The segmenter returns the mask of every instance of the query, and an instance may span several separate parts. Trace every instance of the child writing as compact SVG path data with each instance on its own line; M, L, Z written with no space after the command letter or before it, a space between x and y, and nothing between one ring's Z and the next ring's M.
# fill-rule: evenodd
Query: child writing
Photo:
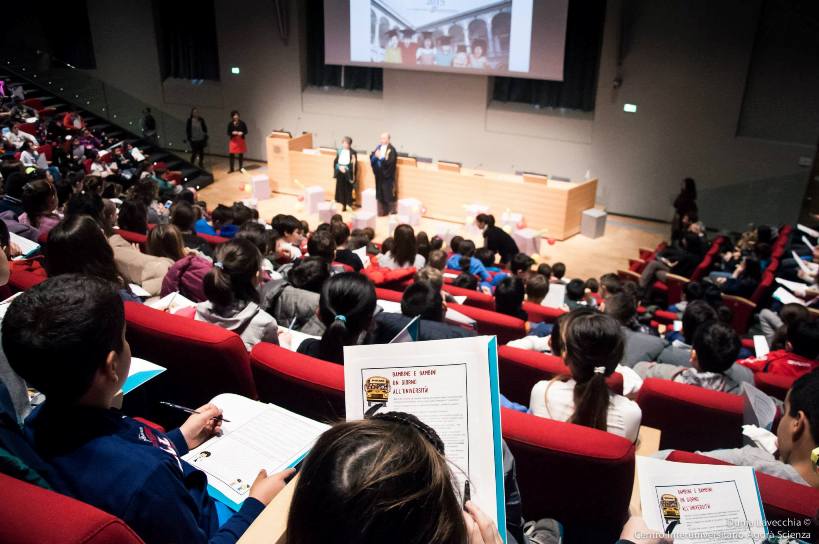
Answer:
M54 469L61 483L49 482L60 491L122 519L147 543L177 542L225 544L235 542L284 485L284 479L293 473L289 470L269 477L261 470L240 510L219 529L215 505L207 493L207 482L204 475L179 458L221 430L221 409L209 404L201 407L179 428L164 435L112 409L112 403L129 372L131 355L125 332L124 306L114 285L97 277L70 274L50 279L29 290L11 304L3 324L2 342L11 367L30 384L45 394L47 400L28 418L26 432L37 452Z

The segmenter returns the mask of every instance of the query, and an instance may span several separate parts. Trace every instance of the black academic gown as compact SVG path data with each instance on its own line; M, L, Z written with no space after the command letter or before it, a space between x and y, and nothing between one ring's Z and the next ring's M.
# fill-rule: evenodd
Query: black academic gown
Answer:
M334 176L336 181L335 192L335 201L345 206L353 206L353 190L355 186L356 179L357 159L357 155L355 151L350 148L350 164L345 172L340 171L338 163L340 151L338 149L334 161Z
M378 203L379 215L386 215L393 211L396 200L396 172L397 152L392 144L388 144L386 153L384 159L379 159L376 154L377 148L371 153L371 162L376 182L376 196Z

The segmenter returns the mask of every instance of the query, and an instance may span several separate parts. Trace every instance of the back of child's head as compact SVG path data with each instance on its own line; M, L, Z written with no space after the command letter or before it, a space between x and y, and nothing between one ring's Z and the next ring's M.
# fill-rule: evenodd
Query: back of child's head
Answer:
M170 219L171 223L175 225L183 232L193 232L196 219L196 214L192 205L185 201L178 201L171 209L171 215Z
M548 280L551 278L552 272L552 266L547 263L540 263L537 268L537 273L543 276Z
M464 241L464 238L456 235L456 236L452 237L449 244L450 245L450 249L452 253L459 253L459 250L461 242Z
M257 289L257 278L261 268L262 257L256 246L249 240L240 238L231 240L221 245L216 249L213 268L205 276L203 282L204 294L213 305L220 308L225 308L238 304L245 304L259 301L259 295Z
M428 262L428 266L435 268L439 270L443 271L446 266L447 258L446 254L442 249L438 249L430 251Z
M303 259L289 271L288 280L294 287L311 291L317 293L321 292L323 284L330 276L330 267L328 262L324 258L311 256Z
M343 216L340 214L336 213L331 217L330 222L331 224L338 223L344 223Z
M605 273L600 278L601 294L605 297L611 294L619 293L622 289L622 282L618 275L613 273Z
M86 191L82 193L76 193L69 198L64 210L64 216L69 217L77 215L86 215L91 217L101 225L104 223L104 202L101 196L95 192Z
M687 304L682 317L682 334L686 341L691 344L696 336L698 330L704 323L718 319L717 312L709 305L704 301L698 299Z
M335 258L336 246L335 240L329 229L317 231L310 237L307 244L308 254L315 257L320 257L329 263L333 262Z
M534 303L539 304L547 295L549 291L549 282L547 278L541 274L537 273L530 276L526 284L525 288L527 300Z
M126 200L120 205L117 223L120 229L141 234L147 234L147 208L143 202L138 200Z
M233 210L229 207L222 204L219 204L213 211L211 215L212 222L215 227L221 227L233 223Z
M330 231L337 247L344 246L348 241L350 237L350 230L348 226L342 221L331 221Z
M571 319L580 315L594 314L599 313L597 309L587 306L581 306L572 310L557 317L554 323L550 336L550 348L552 355L560 357L563 353L563 337L565 333L565 328Z
M422 255L424 259L428 259L429 254L431 250L429 236L425 231L419 231L416 236L416 249L418 254Z
M353 250L359 249L363 247L367 247L370 241L368 237L361 231L357 230L352 233L348 239L347 244L348 249Z
M682 294L684 299L689 303L703 298L703 288L702 284L696 281L691 281L684 285Z
M362 230L365 235L366 235L371 242L375 239L375 230L371 227L364 227Z
M525 290L523 282L518 278L514 276L508 276L497 284L495 291L495 310L500 313L516 317L518 317L522 310L522 306L525 296Z
M702 300L704 300L716 309L723 304L722 299L722 292L718 286L710 283L704 286Z
M584 285L587 290L591 293L595 294L599 292L599 288L600 286L598 280L595 278L590 278L586 280Z
M26 213L32 225L37 226L38 216L50 210L52 204L56 205L56 193L51 183L45 179L39 179L26 183L23 188L22 199L22 206Z
M391 237L387 237L382 241L381 246L381 254L385 254L389 252L392 252L395 246L395 240Z
M574 301L578 301L582 300L585 296L585 282L580 279L572 279L566 286L565 295L568 300Z
M487 268L496 266L495 265L496 256L495 252L487 248L480 248L475 251L474 256Z
M471 258L467 256L461 256L458 260L458 269L466 272L470 271L471 267Z
M185 257L185 249L183 237L178 227L172 224L160 224L155 226L152 230L148 232L146 246L146 253L153 256L164 257L177 261Z
M790 417L796 418L801 411L805 416L809 424L809 429L813 444L819 444L819 371L815 370L802 376L795 380L789 391L786 404L789 409L787 413Z
M779 312L779 316L785 326L787 326L799 320L806 320L810 318L810 312L804 305L797 303L790 303L782 306Z
M600 313L579 313L569 317L562 328L563 342L563 357L575 381L574 396L575 410L569 422L607 431L607 417L610 400L610 395L605 379L612 374L623 357L625 346L625 341L619 323L611 317Z
M530 270L535 263L533 259L528 255L521 252L513 256L510 262L509 266L511 273L516 275L523 274L528 274Z
M302 229L301 222L295 217L291 215L280 214L274 217L271 221L271 226L284 236L292 235L295 232Z
M636 307L636 303L633 297L626 293L623 292L610 295L605 300L604 313L610 316L623 325L629 324L637 315Z
M730 324L733 322L734 314L733 310L725 304L720 304L716 309L718 321L726 324Z
M371 543L395 541L398 534L406 544L462 544L468 541L461 499L456 494L456 486L446 458L442 441L434 431L412 415L391 412L362 420L338 423L320 436L303 463L288 514L286 544L324 544L330 542L352 542ZM316 523L316 512L324 512L321 523Z
M263 257L269 254L274 246L272 242L271 234L272 230L268 230L264 225L256 222L246 222L240 229L234 238L240 238L249 240L255 245Z
M444 284L442 271L430 266L425 266L416 272L414 279L416 281L424 281L428 282L438 289L441 290Z
M122 282L114 260L113 250L107 241L98 223L89 216L77 215L63 220L49 231L48 241L45 247L45 268L49 277L72 273L83 274L99 277L121 286Z
M741 342L733 327L715 320L706 322L698 328L693 341L693 350L696 354L697 362L699 369L704 372L724 373L734 364L741 348Z
M123 305L115 285L100 278L75 274L68 274L55 278L50 278L22 293L9 307L2 328L3 349L11 367L30 385L46 395L50 403L74 403L87 392L91 385L95 374L105 363L111 352L122 353L125 322Z
M468 239L464 239L459 243L458 250L458 254L468 257L472 257L476 250L476 246L473 241Z
M787 341L791 352L808 359L815 360L819 355L819 321L806 319L794 321L787 327Z
M402 314L408 317L413 317L420 316L422 319L441 322L444 318L443 300L440 288L437 288L429 282L423 281L416 281L405 289L401 302L401 310Z
M477 290L478 285L478 281L477 277L467 272L463 272L452 280L452 285L457 287L474 291Z
M343 346L357 344L362 334L368 330L375 310L377 300L374 286L366 276L352 272L344 272L335 275L326 280L321 288L319 306L319 315L326 328L321 340L322 357L326 360L343 364Z
M436 235L431 238L430 244L430 250L432 251L439 250L443 250L444 240L440 236Z
M561 280L565 276L566 270L566 265L561 262L556 262L552 267L552 274L556 279Z

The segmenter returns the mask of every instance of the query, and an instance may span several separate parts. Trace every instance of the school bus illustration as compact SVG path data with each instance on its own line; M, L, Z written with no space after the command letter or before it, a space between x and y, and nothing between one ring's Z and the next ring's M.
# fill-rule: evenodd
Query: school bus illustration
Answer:
M678 498L672 494L663 494L661 497L660 504L663 517L667 523L673 520L680 521L681 518L680 513L680 507Z
M388 400L390 392L390 379L380 376L371 376L365 380L364 387L366 400L368 404L379 403L386 403Z

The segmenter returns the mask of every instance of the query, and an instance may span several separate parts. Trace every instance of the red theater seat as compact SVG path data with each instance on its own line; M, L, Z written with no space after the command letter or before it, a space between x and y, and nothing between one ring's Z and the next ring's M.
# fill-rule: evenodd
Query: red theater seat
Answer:
M555 376L570 376L571 374L568 368L559 357L538 352L501 345L498 349L500 390L506 397L515 402L528 406L530 402L531 390L538 381L551 379ZM623 388L623 378L621 374L615 373L606 380L609 387L615 393L622 394Z
M615 542L628 515L628 508L634 475L634 445L624 438L603 431L538 417L502 408L502 434L515 458L517 473L525 519L553 518L558 520L565 526L565 542Z
M234 393L252 398L257 396L250 368L249 356L243 342L237 334L212 324L201 322L156 310L144 305L126 302L125 306L127 325L126 335L134 355L148 360L166 368L166 372L142 386L154 400L166 400L187 406L195 407L207 403L215 396L222 393Z
M786 533L802 533L810 530L810 538L802 538L808 542L817 542L817 533L816 524L811 522L805 525L805 520L813 520L819 511L819 490L810 487L755 471L765 514L772 530L778 524L770 522L782 522L789 519L791 524L780 523ZM703 455L682 451L674 451L668 457L668 461L698 464L727 465L728 463ZM802 525L791 525L796 520Z
M403 293L399 291L377 287L375 290L378 299L392 302L396 302L400 303L402 299Z
M742 442L741 433L744 404L742 396L708 390L697 386L678 383L668 380L650 378L645 380L637 396L637 402L642 410L642 425L657 428L662 431L660 449L679 449L688 451L740 447Z
M24 261L12 261L8 285L14 292L24 291L33 287L44 281L47 277L45 270L40 264L40 262L35 260L28 260Z
M493 335L497 336L499 344L505 344L512 340L521 338L526 335L525 321L496 312L470 306L457 304L448 304L448 308L455 310L475 320L478 334L483 335Z
M196 233L197 236L203 239L209 243L213 246L216 246L227 242L231 239L225 237L210 235L202 233Z
M343 419L345 415L344 384L343 366L317 359L291 351L273 344L263 342L255 346L251 353L251 365L260 400L273 403L311 418L330 422Z
M472 306L488 310L494 311L494 297L491 295L477 291L463 288L447 284L445 284L443 288L446 292L454 296L465 296L466 298L464 305Z
M144 248L147 241L147 235L121 229L117 230L114 234L119 234L122 238L129 242L138 244Z
M143 542L123 521L94 507L58 493L0 474L0 486L3 490L3 499L0 503L0 542L22 544L62 543L67 544L139 544Z
M557 318L566 313L563 309L548 307L530 302L524 302L523 309L528 314L528 320L533 323L538 323L542 322L549 323L553 323Z
M754 383L757 388L771 396L784 401L787 393L796 379L796 377L759 372L754 374Z

